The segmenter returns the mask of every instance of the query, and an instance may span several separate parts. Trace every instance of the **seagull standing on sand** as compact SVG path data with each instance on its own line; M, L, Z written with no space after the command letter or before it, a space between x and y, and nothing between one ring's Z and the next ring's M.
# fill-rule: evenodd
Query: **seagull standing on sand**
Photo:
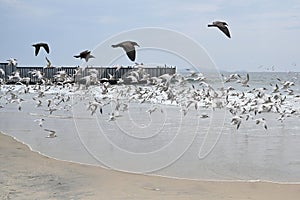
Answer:
M95 58L92 54L91 56L91 51L87 50L83 51L78 55L73 56L76 58L85 59L85 60L87 63L90 58Z
M135 61L136 55L135 46L136 46L140 47L139 46L136 42L132 41L125 41L118 44L114 45L112 45L113 48L122 47L123 49L126 53L128 57L131 61Z
M31 46L35 47L35 56L37 56L41 47L43 47L45 51L49 54L50 52L49 45L46 43L41 42L39 43L34 44Z
M211 24L208 24L208 27L216 27L220 29L227 37L231 38L229 30L227 27L229 25L225 22L219 21L215 21Z

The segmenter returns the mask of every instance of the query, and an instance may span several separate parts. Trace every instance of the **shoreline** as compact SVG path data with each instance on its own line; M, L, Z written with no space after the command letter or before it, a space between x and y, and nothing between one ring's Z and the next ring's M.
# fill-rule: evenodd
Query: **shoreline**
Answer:
M0 199L23 199L27 195L32 199L97 199L101 198L112 199L202 199L280 199L286 198L289 199L298 199L300 195L300 184L285 184L265 182L213 181L206 181L190 180L157 176L127 173L104 168L97 166L88 165L54 159L45 156L31 150L27 145L16 140L13 137L0 133L0 161L1 175L0 186Z

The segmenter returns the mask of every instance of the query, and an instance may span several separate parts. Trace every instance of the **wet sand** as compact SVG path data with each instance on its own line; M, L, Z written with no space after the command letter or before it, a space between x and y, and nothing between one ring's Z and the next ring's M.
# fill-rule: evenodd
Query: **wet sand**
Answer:
M123 173L98 167L83 165L48 158L30 150L27 146L14 140L12 137L0 134L0 199L111 199L191 199L236 199L240 200L245 199L265 199L280 200L284 199L295 200L300 198L300 185L294 184L282 184L259 182L225 182L203 181L180 180L176 179Z

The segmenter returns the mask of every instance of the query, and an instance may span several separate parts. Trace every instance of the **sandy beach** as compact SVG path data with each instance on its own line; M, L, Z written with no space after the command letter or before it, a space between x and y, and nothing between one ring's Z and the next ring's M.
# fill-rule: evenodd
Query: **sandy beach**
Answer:
M1 170L0 191L0 199L232 199L270 199L275 200L290 199L299 199L300 195L300 185L294 184L282 184L259 182L226 182L204 181L195 181L131 174L105 169L98 167L84 165L51 159L32 151L25 145L16 141L12 137L0 134L0 166Z

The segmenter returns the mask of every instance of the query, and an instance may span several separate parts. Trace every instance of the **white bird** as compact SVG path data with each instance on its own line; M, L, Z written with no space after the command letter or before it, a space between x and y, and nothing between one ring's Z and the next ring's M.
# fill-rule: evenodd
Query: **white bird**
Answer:
M226 77L222 74L223 79L224 77L224 82L226 83L231 81L232 80L237 80L237 79L242 77L240 75L235 73L236 74L230 74L228 78Z
M19 70L15 70L17 71L12 72L10 76L8 76L8 80L16 82L19 82L22 78L21 79Z
M243 85L241 86L248 87L250 86L248 85L249 79L249 75L247 72L246 78L242 80L241 79L236 81L238 82L236 83L240 83Z
M116 68L116 73L118 71L123 67L121 65L117 65L115 66Z
M255 120L256 124L262 124L262 126L266 129L267 129L266 120L263 118L259 118Z
M38 124L41 128L43 126L43 122L46 120L43 118L39 119L35 119L34 122L38 122Z
M33 76L33 77L37 77L38 80L42 80L43 78L43 73L41 71L37 70L35 70L27 72Z
M102 106L101 102L99 102L95 100L90 102L89 101L89 105L87 109L88 110L92 111L91 112L91 115L93 115L96 111L98 107L100 112L102 115L103 110L102 109L103 104Z
M1 67L0 70L0 76L5 76L5 72Z
M209 115L205 113L204 113L199 116L199 117L203 119L208 118L209 118Z
M42 102L39 98L36 102L36 107L41 107L42 106Z
M109 121L115 121L116 119L116 117L113 111L109 116L108 122Z
M275 84L275 88L274 86L272 93L276 93L279 92L279 88L277 84Z
M50 60L45 56L46 62L47 64L45 68L52 68L53 67Z
M18 105L18 110L21 111L22 109L22 102L25 101L24 99L20 98L13 98L15 99L11 99L10 103L17 103Z
M17 59L13 58L11 58L7 60L8 62L8 66L12 66L12 67L17 65Z
M56 131L48 129L43 129L49 133L48 137L47 135L46 138L52 138L57 137L56 132Z
M150 115L158 109L158 106L153 106L151 107L147 110L145 111L148 112ZM163 113L163 111L161 108L161 113Z
M133 83L138 83L138 81L137 77L136 77L132 75L128 76L125 78L130 79L130 82Z
M231 123L232 125L236 125L236 128L239 129L242 119L242 116L235 116L233 117L232 118Z

